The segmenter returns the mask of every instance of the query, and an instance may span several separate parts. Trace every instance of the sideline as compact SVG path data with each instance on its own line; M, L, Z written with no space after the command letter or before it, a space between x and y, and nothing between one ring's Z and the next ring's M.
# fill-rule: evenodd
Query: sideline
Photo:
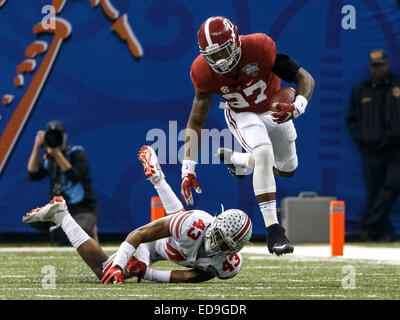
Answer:
M241 253L248 254L265 255L266 258L270 258L275 257L279 259L282 258L315 258L344 259L355 259L381 261L392 262L400 265L400 247L391 247L377 246L375 247L363 245L349 245L344 246L344 256L330 257L330 245L295 245L294 254L277 257L268 253L265 245L247 245L242 249ZM0 253L33 252L71 252L75 250L71 247L42 247L38 246L36 247L23 246L19 247L0 247ZM119 246L110 246L104 245L102 250L109 251L116 251Z

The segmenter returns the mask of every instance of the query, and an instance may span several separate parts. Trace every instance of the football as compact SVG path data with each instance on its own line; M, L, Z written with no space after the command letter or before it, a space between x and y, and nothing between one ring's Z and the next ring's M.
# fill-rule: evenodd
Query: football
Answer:
M270 98L269 105L269 110L273 110L273 104L276 102L289 103L293 103L295 99L296 93L295 89L291 87L284 87L279 90Z

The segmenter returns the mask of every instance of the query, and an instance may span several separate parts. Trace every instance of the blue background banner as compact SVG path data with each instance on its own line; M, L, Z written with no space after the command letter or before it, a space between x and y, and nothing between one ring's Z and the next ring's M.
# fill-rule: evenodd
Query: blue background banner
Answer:
M26 232L34 230L21 222L21 217L28 211L48 202L48 180L33 182L28 180L26 168L37 130L43 130L48 120L59 119L65 124L69 143L83 146L87 152L94 186L99 200L99 233L125 233L150 221L150 198L157 193L145 178L137 153L141 145L158 142L161 136L154 137L151 133L165 132L167 157L163 169L169 183L176 193L180 193L180 165L176 152L184 145L180 134L185 127L191 108L194 91L189 74L191 63L198 54L197 29L206 18L213 15L225 15L238 25L240 34L263 32L274 38L278 51L287 53L314 76L316 83L314 95L306 113L296 120L299 166L293 179L276 178L278 207L283 197L297 195L303 191L314 191L320 195L333 196L346 202L346 223L350 229L363 212L365 197L358 151L350 137L345 123L350 91L355 84L368 77L368 52L380 47L388 51L393 72L400 74L400 15L398 0L298 0L264 1L220 0L210 1L158 0L139 1L117 0L110 1L120 15L127 14L131 28L144 49L142 59L134 59L127 45L111 29L112 21L99 6L94 8L88 0L68 0L57 16L69 22L72 28L70 36L63 43L45 84L0 176L0 232ZM17 65L26 59L25 50L33 41L41 40L51 43L52 35L34 35L31 28L43 19L42 7L51 4L50 0L9 0L0 9L0 98L5 94L14 94L14 101L8 106L0 104L0 135L3 131L35 75L35 71L24 74L25 85L17 89L13 83ZM254 225L253 234L264 235L265 227L253 193L251 175L242 180L231 177L223 164L212 164L214 149L210 143L208 160L197 166L197 175L203 194L195 198L195 207L217 215L221 203L227 208L238 207L249 213ZM223 112L219 107L220 97L214 96L205 128L222 130L226 128ZM356 29L342 29L342 7L351 4L356 10ZM392 219L398 235L400 231L400 202L392 210ZM42 55L36 57L37 69L44 59Z

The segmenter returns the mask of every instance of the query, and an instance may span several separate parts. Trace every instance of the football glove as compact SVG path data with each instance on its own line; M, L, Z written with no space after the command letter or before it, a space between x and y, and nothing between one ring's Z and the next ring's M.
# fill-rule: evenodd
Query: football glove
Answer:
M138 278L137 282L141 282L142 279L146 273L147 269L147 268L146 264L137 259L136 257L132 256L127 265L125 269L128 275L128 277L136 277Z
M183 160L182 167L182 176L181 191L181 195L183 199L187 205L193 205L194 203L193 196L191 190L192 187L198 194L202 193L202 191L199 186L197 180L196 175L194 170L196 165L195 161L187 160Z
M124 279L122 274L122 270L120 266L116 265L108 269L108 271L106 272L101 280L101 284L107 284L111 283L116 284L124 283Z
M305 112L306 107L308 103L308 101L305 97L301 95L297 95L294 103L284 103L276 102L272 104L272 108L276 112L272 113L273 121L279 124L286 122L292 119L296 118Z
M272 113L273 121L279 124L286 122L292 119L297 118L300 114L300 112L296 109L294 104L292 103L281 103L277 102L272 105L275 111L276 112Z

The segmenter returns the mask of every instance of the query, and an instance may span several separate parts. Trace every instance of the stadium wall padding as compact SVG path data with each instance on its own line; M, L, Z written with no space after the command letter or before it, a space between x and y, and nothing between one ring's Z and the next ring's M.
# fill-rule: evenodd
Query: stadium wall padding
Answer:
M35 183L28 180L26 168L37 130L44 129L48 121L59 118L67 129L69 143L83 146L87 152L100 209L98 228L100 233L126 233L150 221L150 198L157 194L145 177L136 153L142 145L156 143L165 138L166 162L163 169L168 181L179 197L181 176L178 152L183 145L182 136L191 108L194 91L189 74L191 63L198 54L197 29L206 18L213 15L224 15L237 23L241 34L264 32L273 38L279 52L285 52L313 75L316 81L315 92L305 114L295 120L299 166L293 179L276 177L278 208L283 197L296 195L303 191L313 191L324 196L334 196L346 202L346 225L351 229L364 210L365 198L359 154L356 146L350 137L345 123L350 91L354 85L368 76L368 52L380 47L388 51L393 72L400 74L399 46L400 30L400 9L396 0L311 0L253 1L233 0L201 1L167 0L137 1L115 0L109 2L120 15L127 14L131 29L144 49L140 60L133 57L126 43L111 30L112 21L100 6L94 7L89 0L68 0L57 16L69 22L72 27L71 34L63 43L45 82L0 175L0 232L32 232L31 226L21 223L21 217L28 211L49 201L48 179ZM35 75L35 70L24 74L24 85L18 89L13 84L17 65L26 58L24 49L35 40L52 41L52 34L36 36L32 28L43 19L42 6L51 4L50 0L8 0L0 9L0 98L5 94L15 95L11 105L0 104L0 133L4 132L8 122ZM238 207L247 212L253 221L253 234L265 235L265 227L253 193L251 175L242 180L232 177L223 164L212 164L215 147L210 143L202 163L197 166L197 175L203 194L195 197L195 207L216 214L220 212L220 203L226 208ZM219 107L220 97L214 96L205 128L222 130L226 128L223 112ZM342 7L351 4L356 10L356 29L342 29ZM400 234L400 207L397 201L391 216L396 232ZM42 54L36 58L38 68L44 59Z

